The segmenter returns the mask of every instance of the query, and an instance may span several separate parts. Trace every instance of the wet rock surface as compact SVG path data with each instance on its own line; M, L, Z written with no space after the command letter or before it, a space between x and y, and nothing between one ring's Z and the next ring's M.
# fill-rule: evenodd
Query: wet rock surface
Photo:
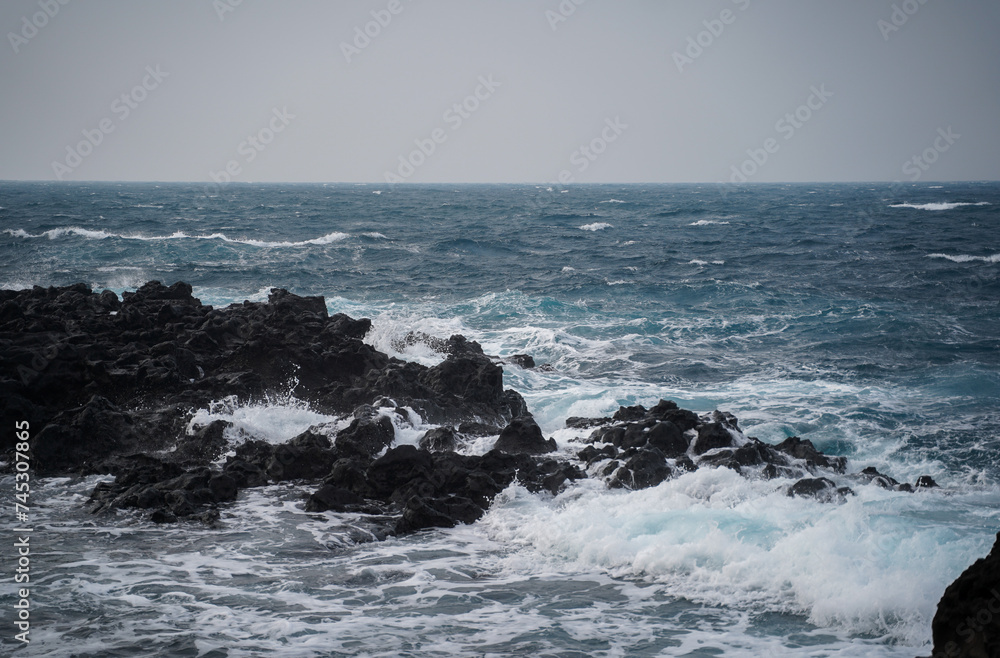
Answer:
M969 566L944 592L932 622L934 657L944 656L962 658L1000 657L1000 532L996 540L990 553Z
M702 416L663 399L650 409L637 405L620 408L611 418L568 418L567 427L590 432L572 451L560 451L554 438L546 438L518 392L503 387L503 367L476 343L458 335L445 339L410 333L403 341L426 343L444 358L433 368L389 357L363 341L372 322L328 313L322 297L304 297L273 288L266 303L246 302L219 309L202 304L183 281L167 286L153 280L132 293L94 292L84 285L0 292L0 383L3 423L30 420L32 463L38 475L107 474L116 479L96 485L90 500L94 512L137 509L157 524L192 518L213 524L242 489L283 482L305 483L311 491L302 505L310 513L341 512L368 514L379 524L372 538L477 521L499 493L515 481L530 491L557 495L575 480L595 476L614 489L644 489L701 468L728 468L748 478L797 480L787 488L788 495L840 503L853 491L842 483L909 491L937 486L928 475L911 487L871 468L846 475L846 458L822 454L810 441L791 436L775 446L744 435L735 416L718 411ZM246 436L234 442L232 425L220 419L198 427L191 422L195 411L225 398L249 404L277 391L287 392L341 422L316 425L279 445ZM398 444L397 427L434 425L413 445ZM469 444L498 436L486 454L467 454ZM535 366L529 354L506 359L520 369ZM15 448L9 433L0 448L7 455Z

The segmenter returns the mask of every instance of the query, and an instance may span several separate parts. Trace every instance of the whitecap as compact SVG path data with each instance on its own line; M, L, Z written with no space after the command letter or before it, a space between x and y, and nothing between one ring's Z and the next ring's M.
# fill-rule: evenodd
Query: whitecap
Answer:
M688 224L691 226L696 226L719 225L727 225L731 222L726 221L710 220L706 219L702 219Z
M627 203L627 201L612 198L608 200L599 202L603 204L608 203Z
M964 206L980 206L991 205L990 202L936 202L921 204L902 203L889 205L892 208L907 208L936 211L948 210Z
M951 255L940 253L927 254L927 258L935 258L946 259L958 263L963 263L977 261L992 264L1000 262L1000 253L987 256L975 256L962 254L958 255Z
M55 229L51 229L38 234L32 234L22 229L5 229L4 232L15 237L28 239L41 238L55 239L66 235L75 235L88 239L104 239L113 238L143 241L192 240L218 240L229 243L270 248L297 247L312 245L323 245L341 241L349 237L349 233L333 232L319 237L301 241L267 241L261 240L232 238L223 233L214 233L206 235L193 235L178 231L169 235L153 236L138 234L129 235L112 233L101 230L94 230L78 227L61 227Z
M582 230L591 231L597 231L606 229L614 227L611 224L603 222L598 222L579 226L578 228Z

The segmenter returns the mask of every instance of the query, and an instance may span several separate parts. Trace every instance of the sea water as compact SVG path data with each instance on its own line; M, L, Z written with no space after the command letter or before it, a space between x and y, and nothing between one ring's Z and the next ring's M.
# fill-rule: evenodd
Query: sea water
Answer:
M497 356L530 353L543 368L505 367L505 385L521 392L542 428L571 459L588 432L564 428L567 416L609 416L619 405L652 404L663 397L701 413L719 409L736 414L745 433L774 443L794 434L849 460L849 473L871 465L903 482L930 474L942 487L910 494L861 485L841 506L785 496L786 480L750 481L727 469L701 469L642 491L607 490L598 479L579 481L556 497L510 486L477 524L374 542L360 515L304 512L302 497L315 486L293 483L246 490L222 511L220 527L151 524L134 511L94 517L85 510L89 491L105 477L36 479L32 491L32 655L293 656L537 655L542 656L909 656L930 653L930 622L944 587L993 544L1000 513L1000 185L984 183L721 185L229 185L218 191L188 184L0 183L0 284L5 289L83 283L121 293L150 280L187 281L206 305L265 300L272 286L326 298L328 310L374 320L366 341L388 354L430 365L445 358L427 342L401 340L413 331L444 339L459 332ZM194 412L192 426L220 418L234 422L228 439L282 442L317 423L341 423L280 390L261 400L222 399ZM0 586L4 650L13 649L13 582ZM397 443L414 443L432 425L395 418ZM0 506L13 508L13 477L0 478ZM490 449L489 437L464 447L471 454ZM16 523L5 511L0 529L9 539ZM4 574L13 570L9 551L2 551Z

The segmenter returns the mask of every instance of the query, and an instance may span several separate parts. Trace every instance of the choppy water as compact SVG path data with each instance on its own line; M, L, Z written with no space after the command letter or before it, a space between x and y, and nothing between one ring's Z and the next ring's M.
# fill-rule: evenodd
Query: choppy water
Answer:
M863 486L842 506L784 497L780 481L748 481L726 469L693 472L642 492L609 491L589 480L554 498L510 487L476 525L369 544L356 517L302 512L299 486L247 490L223 515L224 529L152 526L126 513L114 518L92 518L81 507L95 480L51 479L33 493L37 575L31 655L289 655L707 655L911 656L928 651L930 620L944 587L993 544L1000 500L1000 185L990 184L698 186L414 186L232 185L213 197L196 185L0 183L0 286L87 284L120 292L152 279L189 281L205 304L264 299L272 285L326 297L330 311L374 318L368 341L385 351L428 364L442 358L422 345L401 347L395 339L415 329L440 337L463 332L493 354L531 353L552 371L506 370L506 384L522 392L543 428L570 455L578 433L561 428L569 415L605 415L621 404L650 404L664 396L696 411L731 410L748 434L773 443L793 434L850 459L849 471L872 465L902 481L930 473L943 489L909 494ZM272 399L251 404L223 401L198 415L233 419L244 433L279 442L326 418L276 391ZM426 427L399 427L396 441L413 443ZM12 485L0 480L0 506L11 508Z

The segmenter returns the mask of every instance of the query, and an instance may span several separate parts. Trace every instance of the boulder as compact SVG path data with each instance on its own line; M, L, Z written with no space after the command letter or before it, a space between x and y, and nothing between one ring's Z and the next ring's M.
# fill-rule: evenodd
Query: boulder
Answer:
M932 623L934 656L946 656L958 658L979 658L1000 656L1000 532L992 549L986 557L979 559L969 567L946 589L939 602Z
M532 417L522 416L512 420L502 431L494 445L494 449L513 454L540 454L557 450L554 439L545 440L539 427Z

